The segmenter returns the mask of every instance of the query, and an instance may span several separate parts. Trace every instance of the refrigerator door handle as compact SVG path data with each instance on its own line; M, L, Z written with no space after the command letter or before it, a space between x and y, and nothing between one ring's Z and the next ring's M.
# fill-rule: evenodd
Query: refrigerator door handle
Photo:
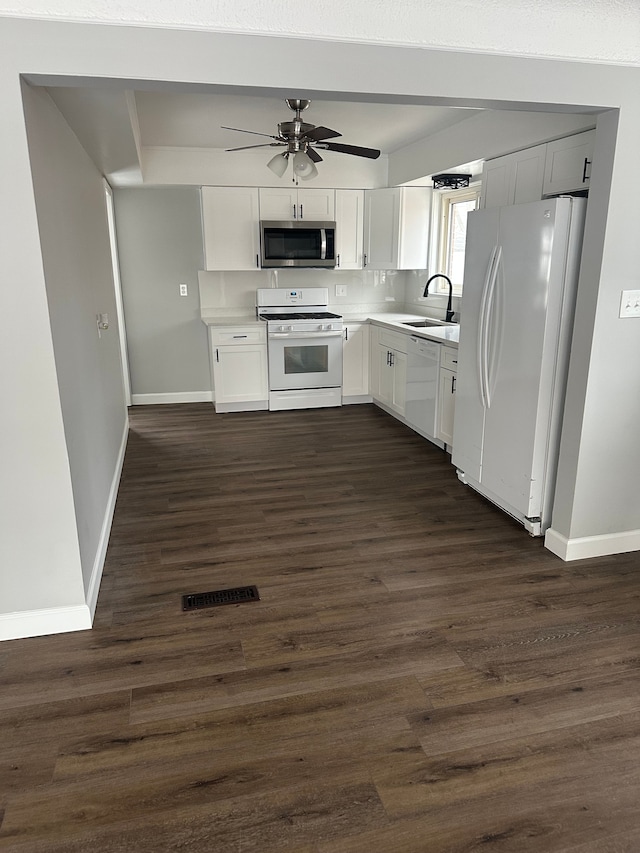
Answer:
M484 366L485 386L486 408L490 408L491 402L490 350L491 341L490 336L495 307L497 299L496 288L498 282L502 261L502 247L498 246L496 252L491 281L489 287L487 298L487 303L486 320L484 330Z
M478 378L481 401L483 408L487 409L490 403L489 399L488 376L488 338L487 331L491 300L497 271L497 259L500 249L496 244L492 251L486 273L481 299L478 323L477 340L477 356Z

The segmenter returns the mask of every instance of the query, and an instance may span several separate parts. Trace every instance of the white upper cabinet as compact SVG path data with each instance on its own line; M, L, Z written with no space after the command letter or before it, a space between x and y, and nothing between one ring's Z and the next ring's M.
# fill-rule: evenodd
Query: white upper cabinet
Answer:
M363 265L363 238L364 190L335 190L336 249L336 268L345 270L362 269Z
M254 188L234 187L202 187L202 206L205 270L254 270L259 268L259 241L258 190Z
M293 220L326 221L335 221L335 189L305 189L292 187L290 188L263 188L259 189L260 209L260 219L265 220L285 221Z
M592 154L595 135L593 130L547 143L547 149L543 188L543 195L547 196L587 189L590 181Z
M503 156L484 162L480 207L490 208L541 200L545 197L588 189L591 170L592 153L595 131L587 131Z
M480 207L490 208L541 200L545 165L546 145L543 144L484 162Z
M397 187L365 191L364 238L364 267L371 269L427 269L427 263L431 189L424 187Z

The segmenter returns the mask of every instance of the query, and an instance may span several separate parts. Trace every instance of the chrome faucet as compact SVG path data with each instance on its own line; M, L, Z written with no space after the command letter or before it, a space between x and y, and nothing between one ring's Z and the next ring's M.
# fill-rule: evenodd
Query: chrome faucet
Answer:
M452 294L453 290L452 283L449 277L444 274L434 274L426 281L423 297L428 295L429 286L432 281L438 278L444 278L448 285L449 291L445 319L446 322L452 322L452 320L454 313L452 309Z

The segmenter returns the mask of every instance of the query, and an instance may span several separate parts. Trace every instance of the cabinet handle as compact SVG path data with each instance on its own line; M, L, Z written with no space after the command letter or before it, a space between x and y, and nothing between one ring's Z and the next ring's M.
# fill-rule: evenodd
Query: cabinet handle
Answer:
M395 360L394 353L392 352L389 353L390 357L390 366L394 367Z
M388 350L387 353L386 362L387 366L390 366L390 356L391 354Z
M339 267L340 265L340 254L338 253L336 257L336 267Z
M295 203L293 206L293 218L294 220L297 219L297 207Z
M456 364L458 363L457 360L453 360L452 358L452 363Z
M217 347L216 350L216 362L219 362L219 351Z
M363 266L366 267L367 265L367 255L368 254L364 253L363 258Z
M259 260L259 254L256 254L256 267L258 268L260 267Z
M452 376L451 385L451 393L455 395L456 376L454 376L456 375Z
M303 217L303 204L300 204L300 218L302 221Z
M236 339L245 339L249 336L247 335L233 335L233 338Z
M348 339L348 327L345 327L345 341L349 340Z
M585 157L584 160L584 165L583 169L582 182L586 182L586 180L590 179L590 175L587 175L587 168L591 163L592 162Z

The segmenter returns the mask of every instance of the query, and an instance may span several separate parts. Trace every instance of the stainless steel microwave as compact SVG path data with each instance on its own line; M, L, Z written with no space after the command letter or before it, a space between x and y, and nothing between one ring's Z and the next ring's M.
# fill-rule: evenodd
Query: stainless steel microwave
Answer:
M299 267L317 267L332 268L336 266L336 247L335 243L336 223L329 221L266 221L260 222L261 250L261 268Z

